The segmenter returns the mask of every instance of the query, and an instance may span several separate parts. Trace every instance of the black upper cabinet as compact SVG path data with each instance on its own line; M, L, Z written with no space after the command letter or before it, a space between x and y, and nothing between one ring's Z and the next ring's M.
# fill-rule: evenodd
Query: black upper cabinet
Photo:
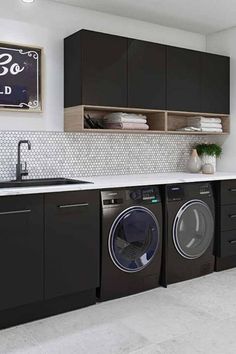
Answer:
M77 293L87 290L94 289L99 286L99 247L100 243L99 234L100 230L99 225L99 191L81 191L79 192L73 192L49 194L45 196L45 293L46 299Z
M201 52L194 51L180 48L172 47L167 47L167 109L177 111L193 111L197 112L200 110L201 94Z
M75 106L81 104L105 106L127 106L127 39L122 37L85 30L82 30L65 39L65 107Z
M70 107L82 104L82 78L81 55L81 35L79 31L64 40L64 107Z
M128 40L128 106L147 109L166 109L166 46L161 45L154 43L132 39Z
M81 30L65 39L65 108L83 104L88 105L141 108L148 109L165 109L175 111L184 111L229 114L229 57L220 56L203 52L169 46L85 30Z
M1 286L0 297L0 310L17 307L23 305L43 300L43 234L44 230L43 217L43 196L39 195L29 196L13 196L0 198L0 282Z
M202 53L202 100L201 98L202 105L201 109L203 112L218 113L224 113L229 114L230 109L229 106L229 99L230 95L229 91L230 83L230 61L229 57L206 53Z

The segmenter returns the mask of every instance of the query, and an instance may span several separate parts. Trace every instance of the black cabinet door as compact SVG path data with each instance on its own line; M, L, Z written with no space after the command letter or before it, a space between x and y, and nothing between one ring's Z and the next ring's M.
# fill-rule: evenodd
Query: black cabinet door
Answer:
M43 197L40 195L35 196L29 195L27 196L12 196L0 198L0 282L1 286L0 297L0 310L17 307L26 304L43 300Z
M229 114L229 97L230 67L229 57L206 53L202 53L202 58L202 112L218 113L222 113Z
M96 191L83 191L79 192L74 192L49 194L45 196L45 296L48 298L76 293L82 291L96 288L99 284L99 193Z
M172 47L167 47L167 109L177 111L192 111L196 112L200 111L201 107L201 52L194 51L180 48Z
M130 39L128 42L128 106L147 109L166 109L166 46L139 40Z
M81 57L82 45L81 36L81 32L78 32L64 39L64 107L71 107L83 104L82 103L82 74Z
M84 30L82 34L82 103L90 105L120 106L127 107L127 39L122 37Z

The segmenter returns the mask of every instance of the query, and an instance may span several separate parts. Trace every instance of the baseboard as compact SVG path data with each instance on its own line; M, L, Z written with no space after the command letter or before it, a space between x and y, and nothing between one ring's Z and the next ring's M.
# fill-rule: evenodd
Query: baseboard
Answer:
M12 309L5 310L0 312L0 329L1 329L40 319L55 315L74 310L91 305L96 303L96 289L93 289L71 295L56 298L32 304L26 305Z
M228 256L230 257L219 258L221 257L216 257L215 267L215 271L221 271L229 269L236 267L236 256Z

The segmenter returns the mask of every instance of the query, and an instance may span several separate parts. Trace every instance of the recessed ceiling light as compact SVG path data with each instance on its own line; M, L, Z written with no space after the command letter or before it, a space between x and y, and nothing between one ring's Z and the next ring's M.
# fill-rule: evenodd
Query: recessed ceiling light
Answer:
M26 3L31 3L35 1L36 0L21 0Z

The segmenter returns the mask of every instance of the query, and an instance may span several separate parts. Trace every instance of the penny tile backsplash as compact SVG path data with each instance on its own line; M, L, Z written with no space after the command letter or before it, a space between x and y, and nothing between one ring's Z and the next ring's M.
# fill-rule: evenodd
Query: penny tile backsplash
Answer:
M27 151L27 146L22 145L22 161L27 160L29 174L28 178L65 177L69 177L73 178L83 176L110 175L141 174L147 173L185 171L188 158L192 147L199 142L214 142L216 138L209 136L165 135L142 134L80 133L44 132L22 132L2 131L0 134L0 179L11 179L15 178L15 166L17 158L17 144L20 139L30 139L32 147L31 151Z

